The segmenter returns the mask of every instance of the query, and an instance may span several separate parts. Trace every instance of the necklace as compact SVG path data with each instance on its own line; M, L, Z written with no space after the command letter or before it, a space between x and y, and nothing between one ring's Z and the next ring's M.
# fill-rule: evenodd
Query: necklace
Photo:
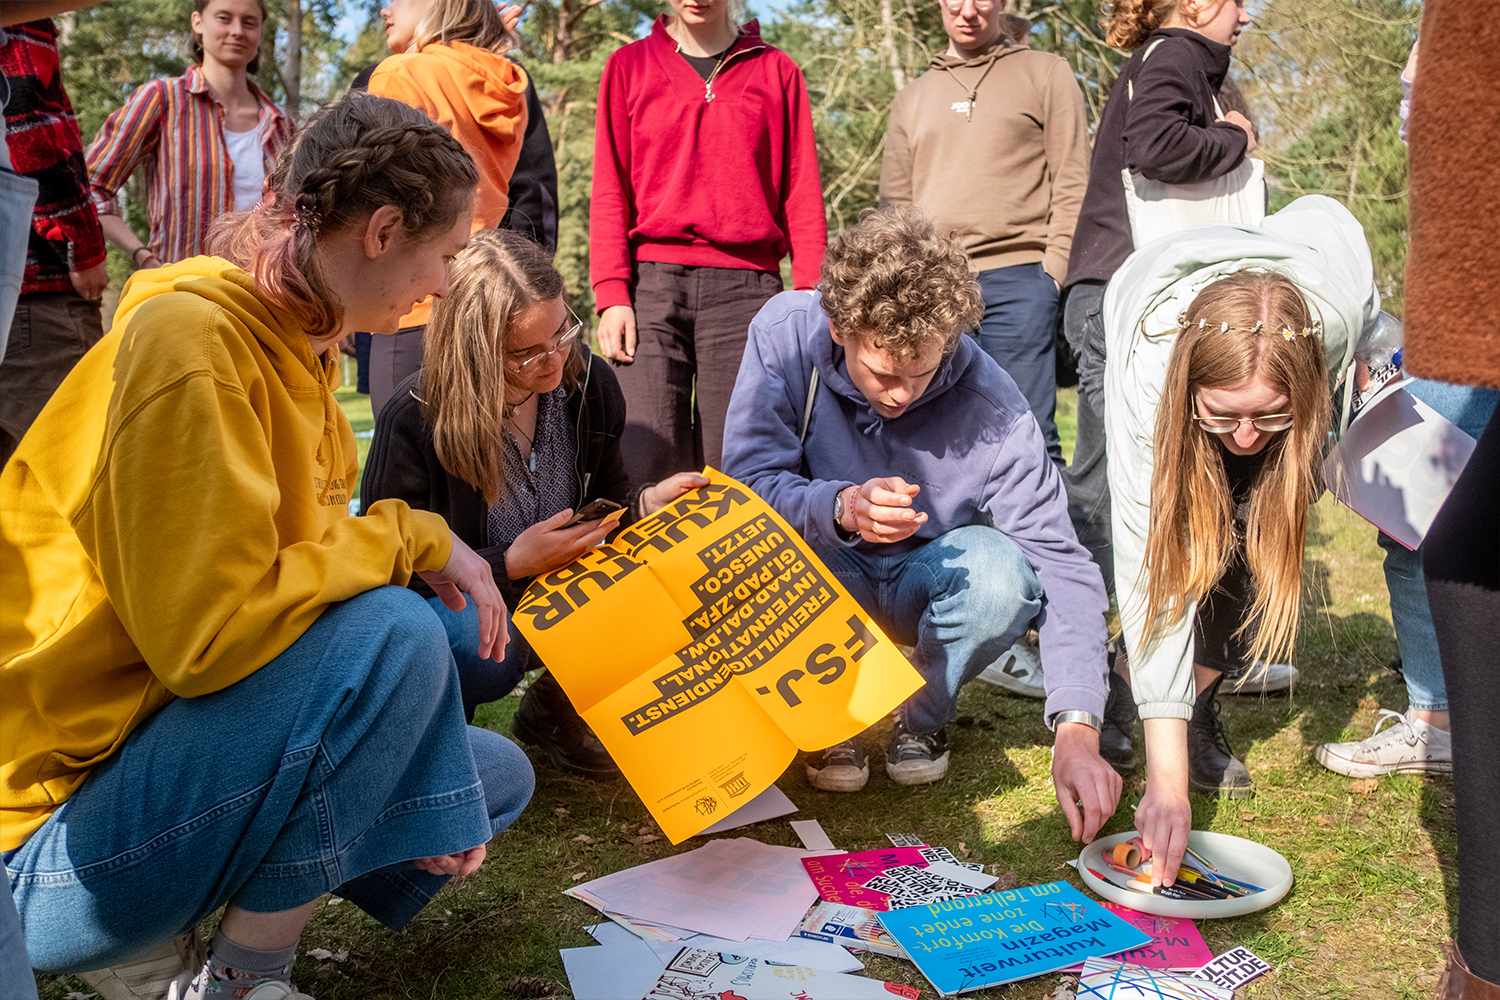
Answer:
M512 424L510 429L520 435L526 440L529 471L534 474L537 468L537 458L534 445L534 439L526 434L520 427Z
M507 404L505 408L507 420L507 429L511 431L513 437L518 434L525 439L527 447L526 456L529 460L528 463L529 471L534 474L537 467L537 459L534 444L534 437L526 434L517 423L510 419L514 416L515 411L529 402L537 395L534 390L520 401L514 404Z
M537 393L533 391L516 403L506 403L503 407L505 416L508 418L514 414L516 410L531 400Z

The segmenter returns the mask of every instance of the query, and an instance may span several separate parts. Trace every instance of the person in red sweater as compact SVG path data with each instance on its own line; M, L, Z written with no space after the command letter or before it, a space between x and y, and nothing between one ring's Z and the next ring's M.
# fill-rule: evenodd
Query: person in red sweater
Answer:
M63 86L55 27L50 19L14 24L0 34L0 95L7 95L0 132L8 132L9 155L15 173L37 182L37 195L27 238L17 239L26 246L24 274L13 318L0 335L0 463L7 461L56 389L86 351L103 336L100 303L106 284L104 234L90 197L81 137L70 100Z
M762 41L757 20L736 26L728 0L669 0L674 13L657 18L648 37L617 50L606 64L599 91L590 226L590 272L600 318L598 334L603 354L616 363L628 410L622 445L627 472L634 482L658 482L676 472L720 463L725 417L752 318L781 287L780 262L790 251L794 287L811 290L817 283L826 239L826 225L810 109L803 75L791 57Z

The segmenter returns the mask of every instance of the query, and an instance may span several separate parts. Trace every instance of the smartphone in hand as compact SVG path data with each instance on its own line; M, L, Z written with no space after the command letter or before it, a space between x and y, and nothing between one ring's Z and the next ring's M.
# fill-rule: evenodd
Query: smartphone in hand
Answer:
M570 528L585 522L600 520L616 511L624 510L622 505L608 499L600 498L587 504L576 512L561 528Z

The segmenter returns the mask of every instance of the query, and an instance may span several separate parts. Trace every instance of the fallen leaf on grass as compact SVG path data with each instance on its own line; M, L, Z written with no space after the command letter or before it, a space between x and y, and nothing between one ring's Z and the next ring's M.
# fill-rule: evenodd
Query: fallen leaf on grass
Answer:
M1246 822L1251 822L1258 819L1258 814L1249 812L1241 812L1241 819Z
M1350 786L1351 791L1364 795L1369 795L1375 792L1378 786L1378 781L1374 778L1367 778L1353 781Z
M627 837L628 842L639 846L651 843L662 839L654 834L646 834L641 836Z
M1359 709L1368 711L1378 709L1379 707L1379 699L1367 696L1360 699L1357 704Z
M582 879L587 877L587 872L578 872L571 875L571 881L578 881Z
M1006 891L1013 890L1019 887L1021 883L1020 877L1014 871L1008 871L999 876L997 881L989 891Z
M330 952L329 950L321 948L315 948L307 951L306 953L309 957L323 961L330 960L342 963L348 959L349 953L347 949L341 949L336 952Z
M554 813L560 817L568 815L569 810L565 807L559 806L554 808Z
M508 981L506 985L506 992L513 997L530 998L548 996L553 993L553 986L549 981L539 977L529 976L519 976Z
M643 825L638 828L637 833L641 835L646 835L654 833L655 828L650 825Z
M971 857L971 851L964 842L959 842L958 845L959 853L965 858Z
M1332 826L1336 821L1336 817L1330 814L1322 814L1317 817L1316 821L1319 826Z
M1077 981L1069 977L1063 977L1058 983L1054 990L1047 996L1047 1000L1074 1000L1076 993Z
M575 842L590 844L595 843L595 839L585 834L581 834L572 839Z

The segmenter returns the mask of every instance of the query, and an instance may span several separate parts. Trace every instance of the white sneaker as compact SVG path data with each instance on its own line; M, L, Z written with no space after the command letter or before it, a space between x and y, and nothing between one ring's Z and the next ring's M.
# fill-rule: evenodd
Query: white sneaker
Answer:
M195 930L154 948L135 955L116 965L105 969L76 973L77 977L97 992L101 1000L163 1000L181 974L195 974L205 961L202 941Z
M1452 772L1451 734L1413 717L1410 710L1404 714L1382 709L1372 736L1363 741L1321 744L1315 750L1315 758L1322 765L1338 773L1357 778L1376 777L1396 773L1427 772ZM1395 723L1388 728L1382 728L1387 722Z
M1290 664L1269 663L1257 660L1247 673L1236 681L1226 681L1221 687L1219 694L1242 695L1259 695L1292 689L1300 678L1300 672Z
M1046 696L1043 670L1037 640L1028 633L1020 638L994 663L988 666L978 675L978 679L1023 696L1044 700Z
M236 981L232 984L221 983L213 979L206 967L196 971L183 971L170 986L163 1000L210 1000L214 998L241 1000L315 1000L310 996L299 992L287 982L274 979L266 979L258 981Z

